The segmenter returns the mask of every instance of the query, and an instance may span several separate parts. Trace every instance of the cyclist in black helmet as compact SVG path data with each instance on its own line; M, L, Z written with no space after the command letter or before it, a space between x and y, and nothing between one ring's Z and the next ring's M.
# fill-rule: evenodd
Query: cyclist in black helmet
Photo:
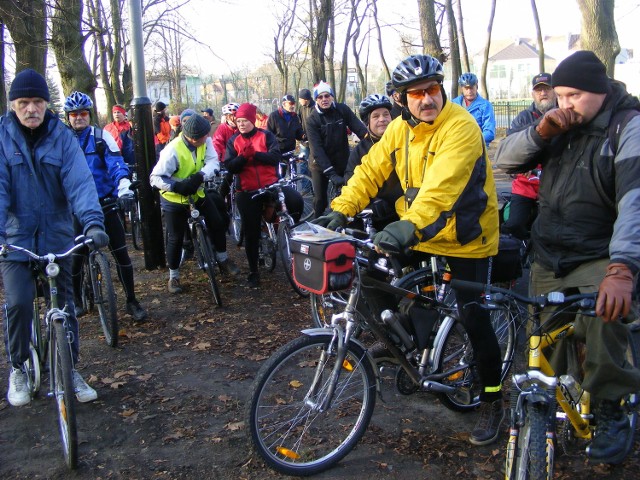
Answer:
M455 279L487 282L489 258L498 252L498 214L496 190L482 135L473 117L464 109L448 100L442 85L444 71L438 60L427 55L415 55L407 58L395 68L392 78L393 84L402 97L403 108L402 117L391 122L380 140L373 145L343 189L341 195L332 201L332 213L315 221L331 229L346 225L347 217L357 214L377 195L383 183L395 173L398 177L404 194L394 203L400 220L390 223L374 237L374 242L382 251L391 249L401 251L409 247L416 251L445 256ZM459 313L471 341L481 383L481 416L470 436L471 443L481 445L492 443L497 439L504 416L501 387L501 362L499 346L487 311L478 307L475 295L456 291Z
M482 131L487 147L495 137L495 130L496 126L494 110L490 102L478 94L478 79L476 75L472 73L465 73L460 76L458 83L462 93L451 101L466 108L473 116L476 120Z
M386 94L392 101L393 105L390 113L392 119L394 119L401 115L402 110L401 97L400 93L398 93L393 85L393 82L390 80L386 85Z

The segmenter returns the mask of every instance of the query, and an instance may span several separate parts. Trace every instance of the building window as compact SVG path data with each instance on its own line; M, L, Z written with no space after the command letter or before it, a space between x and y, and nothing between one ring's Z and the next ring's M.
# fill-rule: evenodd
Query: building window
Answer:
M493 65L491 68L490 74L490 78L495 79L502 79L506 78L506 69L504 65Z

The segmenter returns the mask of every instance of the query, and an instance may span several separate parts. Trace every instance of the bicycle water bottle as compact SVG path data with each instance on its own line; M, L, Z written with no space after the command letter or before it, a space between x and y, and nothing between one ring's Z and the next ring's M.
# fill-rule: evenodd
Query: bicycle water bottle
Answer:
M559 380L561 384L564 388L562 390L569 396L568 400L572 401L577 404L579 402L583 392L580 386L576 381L573 376L567 374L559 376Z
M442 282L437 293L437 294L436 298L438 302L443 302L446 294L447 286L450 282L452 277L450 272L446 271L448 272L444 272L442 278Z

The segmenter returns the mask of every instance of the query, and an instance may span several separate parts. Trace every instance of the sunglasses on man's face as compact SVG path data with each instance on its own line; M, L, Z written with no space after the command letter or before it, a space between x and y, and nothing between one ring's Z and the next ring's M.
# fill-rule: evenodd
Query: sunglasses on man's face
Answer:
M331 98L331 95L327 94L321 94L323 95L319 95L318 94L317 99L321 100L327 98Z
M85 117L89 117L90 115L89 111L77 111L73 112L70 112L69 115L70 118Z
M421 99L427 94L432 97L440 93L441 89L441 84L437 83L423 89L419 89L411 90L406 92L408 97L415 99Z

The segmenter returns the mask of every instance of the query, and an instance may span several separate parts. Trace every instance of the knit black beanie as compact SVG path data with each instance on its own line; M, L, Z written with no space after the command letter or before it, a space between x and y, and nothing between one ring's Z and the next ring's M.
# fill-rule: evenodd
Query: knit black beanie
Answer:
M49 89L43 76L39 73L32 69L25 69L16 75L11 85L9 93L9 100L12 101L21 98L41 98L49 102L50 98Z
M563 86L594 93L608 93L610 89L610 81L607 75L605 66L592 51L578 51L566 58L558 64L552 75L552 87Z
M206 136L210 133L211 126L208 120L207 120L202 116L196 113L192 115L187 119L183 125L183 131L186 136L192 139L196 140Z

